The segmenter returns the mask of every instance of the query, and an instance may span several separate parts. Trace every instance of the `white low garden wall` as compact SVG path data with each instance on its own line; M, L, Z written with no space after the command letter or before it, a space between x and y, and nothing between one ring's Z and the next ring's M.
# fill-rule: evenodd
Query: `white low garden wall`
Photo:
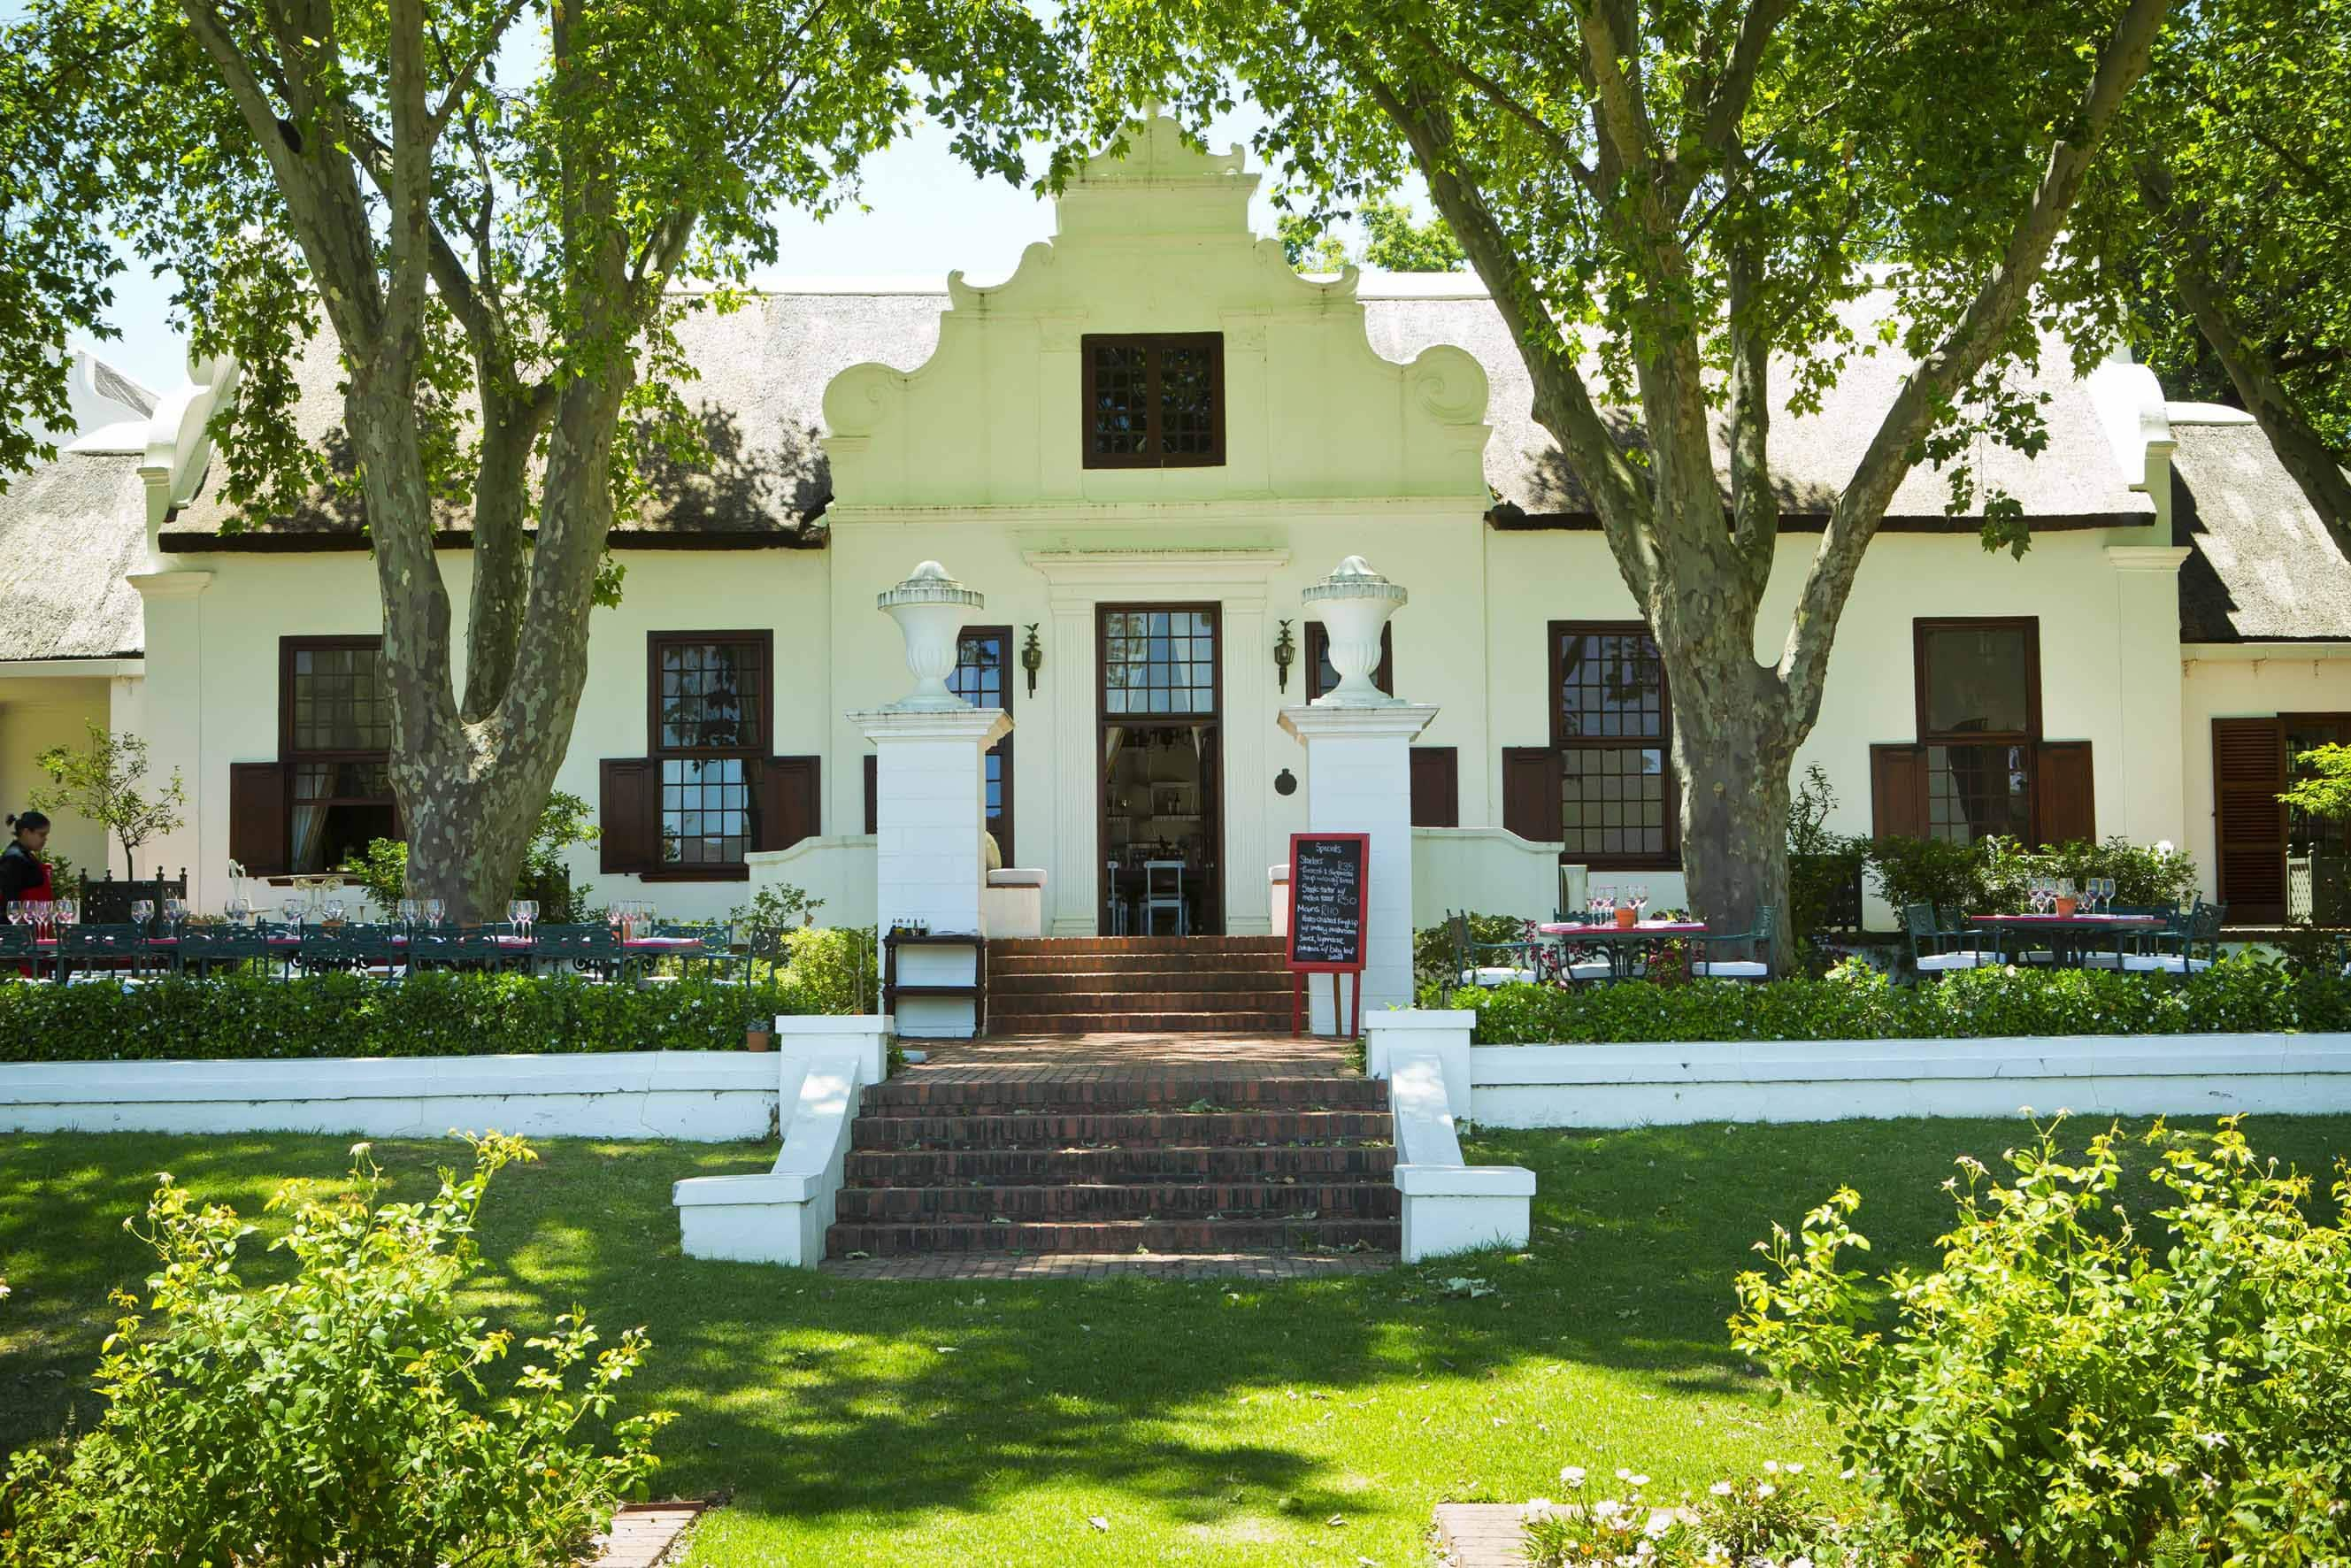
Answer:
M1468 1013L1384 1014L1366 1019L1372 1071L1404 1044L1437 1054L1455 1104L1468 1103L1475 1124L1496 1127L1613 1127L1712 1122L1802 1122L1913 1116L2006 1116L2024 1110L2107 1115L2310 1114L2351 1112L2351 1034L2215 1034L1819 1041L1471 1046ZM1447 1022L1407 1030L1406 1016Z
M0 1063L0 1132L150 1132L177 1134L319 1132L381 1137L439 1137L455 1129L532 1135L727 1141L772 1136L777 1129L780 1068L774 1053L689 1051L437 1058Z

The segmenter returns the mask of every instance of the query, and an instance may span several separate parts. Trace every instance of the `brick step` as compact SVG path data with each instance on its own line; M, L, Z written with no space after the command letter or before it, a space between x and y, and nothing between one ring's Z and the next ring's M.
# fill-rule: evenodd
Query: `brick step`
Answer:
M1393 1181L1396 1152L1390 1146L1262 1146L1233 1145L1088 1149L856 1150L847 1155L847 1180L852 1187L933 1186L1135 1182L1165 1186L1191 1182L1271 1182L1280 1178Z
M1080 1012L1034 1012L999 1011L991 1006L987 1025L988 1034L1196 1033L1264 1034L1287 1033L1290 1028L1290 1010L1238 1009L1230 1012L1116 1010Z
M1185 1148L1207 1145L1266 1145L1388 1143L1392 1122L1386 1111L1281 1111L1215 1113L1091 1113L858 1116L852 1124L852 1147L856 1149L970 1148L1053 1150L1081 1147Z
M845 1187L836 1195L836 1217L839 1223L993 1223L998 1217L1013 1222L1065 1220L1332 1219L1391 1219L1400 1216L1400 1195L1392 1182L1344 1181L1310 1184L1183 1184L1168 1186L1130 1183L963 1186Z
M839 1260L857 1251L878 1257L931 1253L1073 1252L1181 1254L1353 1248L1393 1253L1401 1248L1401 1223L1395 1219L1204 1220L1144 1220L986 1223L835 1223L827 1233L827 1256Z
M1234 1110L1280 1109L1384 1110L1389 1102L1386 1081L1324 1076L1276 1078L1182 1077L1161 1080L1045 1081L955 1079L925 1074L899 1077L862 1090L860 1114L883 1116L980 1114L1012 1107L1041 1113L1064 1108L1092 1112L1180 1109L1201 1102Z
M1282 938L1270 936L1091 936L991 939L987 950L991 958L1041 956L1055 956L1092 954L1207 956L1263 954L1279 956L1283 950Z
M1197 955L1186 953L1158 953L999 954L990 951L988 967L991 982L1026 976L1055 977L1071 974L1244 974L1261 977L1287 977L1288 969L1277 954Z
M1288 972L1190 968L1092 969L988 974L990 1001L1000 1002L1076 994L1178 993L1205 996L1262 993L1288 996L1290 988Z
M1004 995L990 992L990 1014L1030 1016L1038 1013L1144 1011L1148 1012L1266 1013L1288 1008L1291 994L1287 988L1223 989L1104 989L1076 986L1061 991Z

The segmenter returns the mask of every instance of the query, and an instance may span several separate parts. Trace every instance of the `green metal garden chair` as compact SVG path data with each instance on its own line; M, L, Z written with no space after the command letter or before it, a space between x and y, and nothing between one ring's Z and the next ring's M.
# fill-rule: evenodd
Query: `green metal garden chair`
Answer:
M1755 926L1748 933L1698 936L1691 939L1701 951L1712 954L1719 946L1744 949L1750 956L1725 959L1709 957L1691 964L1692 976L1702 978L1767 981L1772 978L1771 949L1776 933L1776 907L1767 903L1758 907Z
M1905 928L1909 940L1914 970L1922 977L1996 966L2003 960L1997 949L1986 951L1981 945L1984 939L1980 931L1940 925L1935 908L1925 902L1907 905L1904 912Z

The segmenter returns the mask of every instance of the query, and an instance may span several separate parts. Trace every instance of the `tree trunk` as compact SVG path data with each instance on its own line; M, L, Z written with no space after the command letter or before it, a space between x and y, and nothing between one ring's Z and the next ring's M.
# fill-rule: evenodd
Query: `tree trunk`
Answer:
M1790 925L1786 823L1794 745L1781 720L1784 701L1764 691L1771 678L1744 651L1687 650L1671 669L1674 769L1680 789L1678 823L1688 906L1714 933L1733 935L1756 930L1764 906L1775 911L1775 930L1769 957L1775 975L1787 975L1794 951ZM1711 652L1719 667L1710 672L1691 668L1694 656ZM1709 956L1731 959L1749 956L1724 946Z
M2241 401L2269 439L2275 453L2338 543L2351 550L2351 476L2346 476L2338 456L2311 424L2294 396L2275 372L2264 350L2243 336L2216 284L2200 271L2201 254L2175 267L2177 291L2207 343L2220 361Z

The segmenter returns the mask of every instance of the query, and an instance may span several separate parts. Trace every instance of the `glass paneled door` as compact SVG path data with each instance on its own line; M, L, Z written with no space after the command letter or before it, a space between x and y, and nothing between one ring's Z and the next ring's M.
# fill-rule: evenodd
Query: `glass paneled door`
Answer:
M1098 611L1101 932L1115 936L1217 935L1222 929L1219 736L1219 615L1215 605L1105 605Z
M950 690L977 707L1000 707L1010 713L1015 695L1008 673L1012 668L1012 631L1009 626L966 627L960 634L957 667L948 680ZM995 838L1004 865L1015 864L1012 761L1014 737L1008 734L990 747L985 758L985 792L986 831Z

